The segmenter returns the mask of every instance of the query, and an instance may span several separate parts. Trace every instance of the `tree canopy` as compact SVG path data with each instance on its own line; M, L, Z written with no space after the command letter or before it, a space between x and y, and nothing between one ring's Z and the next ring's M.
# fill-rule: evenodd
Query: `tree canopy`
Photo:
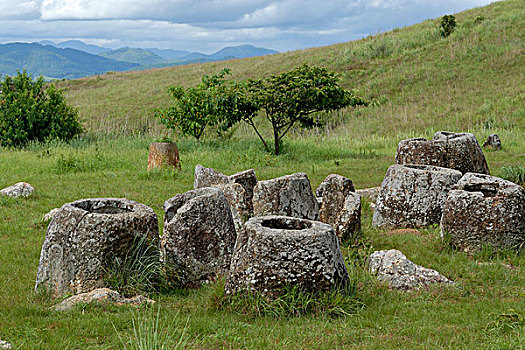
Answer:
M201 83L195 87L186 89L180 86L169 88L175 99L174 105L157 115L168 128L178 128L185 134L191 135L199 139L207 126L215 125L221 130L226 130L242 120L252 127L268 152L279 154L281 150L281 141L293 126L298 122L302 125L314 125L316 112L337 110L351 106L368 105L367 101L357 95L357 90L345 90L339 86L339 78L333 73L322 67L311 67L306 64L290 71L264 78L240 81L224 79L231 72L228 68L211 77L204 76ZM271 126L273 135L273 146L270 145L256 125L255 120L261 110Z
M42 76L35 80L25 72L20 72L14 77L6 76L1 84L0 103L0 146L22 146L31 141L43 141L56 138L67 141L82 132L82 127L78 119L78 114L76 110L67 105L61 91L56 89L52 84L47 87Z

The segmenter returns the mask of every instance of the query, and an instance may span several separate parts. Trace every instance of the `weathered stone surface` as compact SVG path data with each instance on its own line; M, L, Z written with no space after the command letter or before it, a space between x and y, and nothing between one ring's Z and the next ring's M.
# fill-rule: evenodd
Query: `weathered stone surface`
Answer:
M447 235L452 244L466 251L472 251L479 250L485 243L495 248L506 248L523 249L525 245L525 189L516 184L493 176L470 173L466 173L449 194L445 203L441 223L442 235Z
M0 349L5 350L9 350L13 348L11 344L6 341L0 340Z
M281 215L314 220L318 220L319 214L318 203L312 191L308 176L304 173L296 173L269 180L259 181L255 187L253 199L254 216Z
M369 258L369 271L373 274L377 275L377 278L381 281L387 282L392 289L410 290L421 287L427 286L434 283L444 283L451 284L453 282L434 270L419 266L408 260L404 254L398 250L389 250L377 251L371 254Z
M86 304L95 302L98 303L110 303L119 306L127 305L132 306L138 306L144 304L152 304L156 302L141 295L130 298L125 298L117 292L107 288L100 288L89 292L76 295L70 297L58 304L57 304L50 308L56 311L66 311L72 309L77 304L81 303Z
M432 140L427 140L423 138L415 138L401 141L398 145L395 158L395 164L410 164L431 165L459 170L463 174L470 172L489 174L488 166L482 151L474 135L469 133L454 133L443 131L437 131Z
M49 221L59 212L60 208L54 208L43 216L43 221Z
M355 192L359 194L361 198L366 198L368 201L376 203L380 190L380 187L372 187L374 188L358 189Z
M172 142L157 142L150 144L148 161L147 170L149 171L154 168L164 168L181 169L181 166L178 149L176 143Z
M321 184L317 190L315 195L322 195L321 202L321 207L319 212L320 216L320 221L331 225L334 229L338 237L342 239L346 239L350 238L361 229L361 205L360 196L355 191L352 181L345 177L333 174L327 177Z
M161 258L167 268L170 278L175 282L190 286L197 286L204 282L216 279L218 275L224 273L228 269L236 238L236 230L229 204L222 190L211 187L207 187L190 191L176 196L166 201L164 205L165 214L164 221L164 233L161 240Z
M257 183L256 172L252 169L247 170L228 176L218 172L211 168L206 168L201 165L197 165L195 168L194 181L194 189L209 187L214 187L221 184L233 183L237 183L244 187L246 195L246 201L248 204L248 210L252 213L252 201L254 188Z
M483 144L483 148L485 148L497 150L501 150L502 146L501 145L501 141L498 135L496 134L490 134L487 139Z
M313 293L330 290L332 288L343 288L348 284L349 279L340 248L338 240L333 229L330 225L315 221L282 216L252 217L245 225L245 230L237 239L228 277L225 287L226 294L233 294L240 291L256 291L264 295L275 296L280 294L287 287L296 286L304 291Z
M420 227L440 223L443 205L450 190L461 178L461 173L456 170L432 166L416 165L393 165L388 170L382 183L373 217L373 226L396 228L411 227Z
M50 222L42 248L35 286L36 291L46 290L54 297L91 291L104 286L104 276L108 267L116 258L124 261L128 253L132 249L143 239L143 244L147 244L158 250L159 235L157 218L152 209L142 204L127 199L109 198L93 198L80 200L70 203L64 204Z
M3 195L10 197L27 197L32 195L34 191L34 190L33 186L28 183L24 182L20 182L8 187L1 190L0 189L0 194Z
M344 198L349 192L355 192L355 189L352 180L343 176L336 174L331 174L326 177L324 181L320 184L315 193L316 197L323 197L326 190L333 192L335 191L341 193Z
M251 203L248 203L246 194L245 190L241 184L235 183L228 183L226 184L217 185L217 189L218 188L222 190L227 200L231 210L232 216L237 234L243 230L244 230L244 223L250 218L251 214Z

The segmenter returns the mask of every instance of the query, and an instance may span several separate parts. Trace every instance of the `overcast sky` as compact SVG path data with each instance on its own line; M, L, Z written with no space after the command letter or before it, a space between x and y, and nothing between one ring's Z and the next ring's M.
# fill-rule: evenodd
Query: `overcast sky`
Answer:
M58 42L74 39L101 46L115 48L123 46L169 48L210 53L226 46L249 44L285 51L349 41L380 32L417 23L423 20L437 17L488 4L495 0L293 0L67 0L0 0L0 43L19 41L28 42L47 40Z

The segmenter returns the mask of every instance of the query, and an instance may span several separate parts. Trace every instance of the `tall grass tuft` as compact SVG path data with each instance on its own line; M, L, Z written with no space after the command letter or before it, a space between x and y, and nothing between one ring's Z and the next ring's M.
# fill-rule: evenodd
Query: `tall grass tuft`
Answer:
M157 246L144 237L136 237L131 249L129 250L124 258L116 257L110 257L108 265L106 269L106 276L105 281L107 286L126 296L133 296L142 293L147 293L157 291L163 287L165 278L160 260L160 254Z
M297 317L305 315L324 315L334 317L345 317L356 313L356 312L365 305L356 297L356 286L350 283L346 288L341 289L335 288L329 291L313 293L305 291L296 286L290 286L283 289L282 293L274 297L265 296L257 292L249 291L244 291L231 295L224 295L222 287L220 291L221 295L216 300L216 307L220 309L251 316L261 317L268 316L277 318L284 317Z
M156 313L150 308L147 308L143 311L135 314L132 319L132 325L133 331L131 337L125 341L115 328L115 330L123 348L127 350L175 350L185 348L188 342L188 337L187 333L189 316L183 326L175 324L176 316L170 324L160 319L160 306L158 306Z

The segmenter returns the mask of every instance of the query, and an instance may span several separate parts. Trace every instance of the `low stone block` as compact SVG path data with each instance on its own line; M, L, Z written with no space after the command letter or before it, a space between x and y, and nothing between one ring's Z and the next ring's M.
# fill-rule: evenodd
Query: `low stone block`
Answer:
M369 272L377 276L378 280L383 281L388 283L390 288L405 290L410 290L430 285L436 283L443 283L450 284L454 283L435 270L429 269L415 264L407 258L403 253L398 250L387 250L377 251L371 254L369 258Z

